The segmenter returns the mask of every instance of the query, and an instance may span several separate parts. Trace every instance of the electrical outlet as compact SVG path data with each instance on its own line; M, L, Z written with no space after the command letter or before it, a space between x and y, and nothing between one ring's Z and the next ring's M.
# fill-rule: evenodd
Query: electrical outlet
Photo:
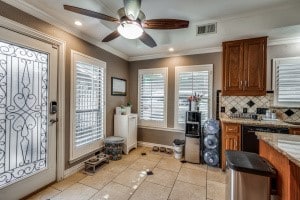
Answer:
M221 107L221 112L224 113L225 113L225 107Z

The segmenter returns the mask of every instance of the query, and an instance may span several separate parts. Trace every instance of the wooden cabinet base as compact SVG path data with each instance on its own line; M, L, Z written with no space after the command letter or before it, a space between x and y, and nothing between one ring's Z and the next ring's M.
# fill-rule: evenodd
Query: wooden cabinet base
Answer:
M221 124L222 128L222 161L221 166L222 164L222 169L224 172L226 165L225 149L226 150L240 150L241 131L241 127L240 124L224 123Z
M290 134L296 135L300 135L300 128L290 128L289 131Z
M272 147L263 141L261 139L259 142L260 156L261 156L267 159L276 169L278 174L277 175L277 188L278 194L281 198L281 200L300 200L300 168L293 163L289 161L287 157L280 153Z

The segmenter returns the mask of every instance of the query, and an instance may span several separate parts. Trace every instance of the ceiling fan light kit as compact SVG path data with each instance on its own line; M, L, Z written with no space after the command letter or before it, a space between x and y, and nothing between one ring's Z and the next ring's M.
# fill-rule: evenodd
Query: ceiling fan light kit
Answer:
M140 10L141 4L141 0L124 0L124 8L118 9L119 19L89 10L81 8L68 5L64 5L64 9L72 12L84 15L95 18L112 22L119 24L117 31L112 32L103 39L102 42L108 42L120 36L120 35L128 39L139 39L146 45L152 48L158 45L156 43L151 36L144 31L144 29L158 29L162 30L171 29L178 29L187 28L189 25L189 21L176 19L155 19L145 20L145 14Z
M136 39L140 37L143 33L144 31L139 23L138 23L134 21L125 21L127 22L122 22L118 27L117 29L120 34L124 37L128 39Z

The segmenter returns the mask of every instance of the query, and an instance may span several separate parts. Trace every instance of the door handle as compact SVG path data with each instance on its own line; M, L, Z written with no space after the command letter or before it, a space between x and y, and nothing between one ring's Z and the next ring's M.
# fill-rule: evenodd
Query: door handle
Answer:
M58 122L58 118L54 119L50 119L50 121L49 121L52 126L53 124Z

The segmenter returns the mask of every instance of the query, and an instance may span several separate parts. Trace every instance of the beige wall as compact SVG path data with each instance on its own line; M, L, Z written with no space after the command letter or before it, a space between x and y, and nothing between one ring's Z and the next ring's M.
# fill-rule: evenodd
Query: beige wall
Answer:
M170 129L174 127L174 108L175 74L175 66L187 66L192 65L213 64L214 70L213 109L213 116L215 112L215 102L216 90L221 89L221 69L222 63L221 59L222 57L221 53L209 53L211 54L191 55L187 56L173 57L158 59L130 62L129 70L130 72L130 100L133 105L133 111L137 113L138 89L138 69L157 68L168 67L168 91L167 114L167 125ZM175 138L184 138L184 134L170 131L162 131L147 129L139 129L138 134L138 140L148 142L169 145L171 145Z
M169 128L174 127L174 93L175 85L174 81L175 77L175 66L199 65L202 64L214 64L214 79L213 102L213 117L215 117L216 107L216 91L221 90L222 86L222 53L211 53L207 54L184 56L175 57L138 61L134 62L130 62L130 66L129 68L130 74L129 74L131 82L130 83L130 100L133 104L133 111L137 113L138 83L138 69L156 68L163 67L168 67L168 103L167 112L168 122L167 124ZM281 57L291 57L300 56L300 43L295 44L287 45L280 45L268 47L267 60L267 90L271 90L271 59ZM171 145L175 138L183 139L184 135L183 134L170 131L162 131L142 128L144 129L139 128L138 135L138 140L148 142L167 145Z
M128 69L128 62L108 52L78 38L56 27L38 19L0 1L0 15L45 33L66 42L66 75L65 79L66 83L66 103L65 128L66 126L65 132L66 150L65 154L66 158L65 168L69 168L71 166L68 161L69 157L70 139L70 114L69 116L70 108L70 73L71 68L70 63L70 59L71 49L75 50L82 53L101 60L107 63L107 84L106 88L107 92L106 99L107 104L106 107L107 112L106 125L106 135L113 135L113 116L115 107L125 103L128 101L128 96L123 97L117 96L111 96L111 76L127 79L127 81L129 76Z

